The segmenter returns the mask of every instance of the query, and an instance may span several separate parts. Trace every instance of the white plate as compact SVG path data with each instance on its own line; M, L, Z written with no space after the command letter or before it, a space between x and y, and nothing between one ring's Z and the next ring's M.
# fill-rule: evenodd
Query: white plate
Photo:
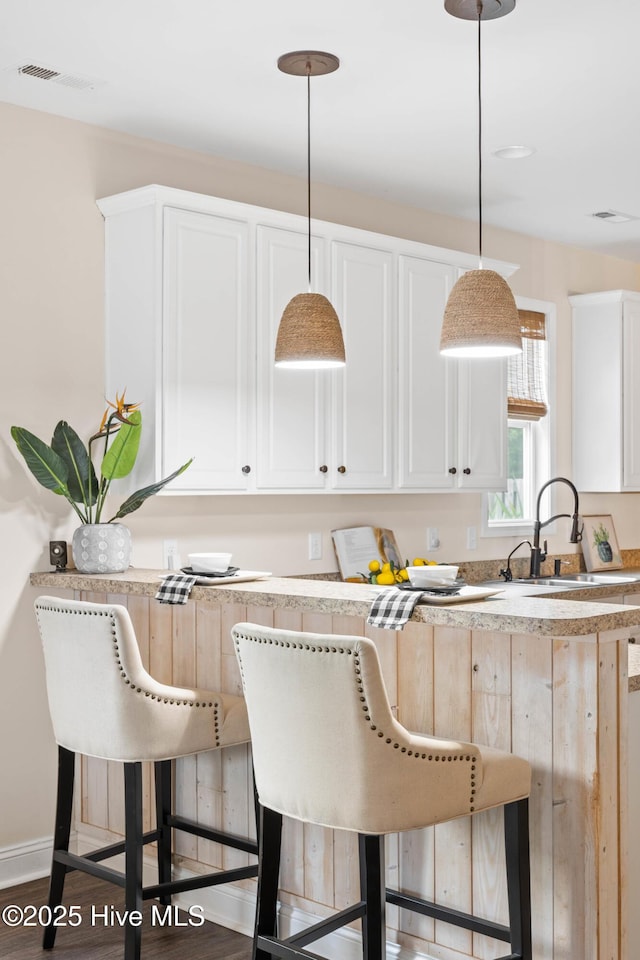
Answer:
M471 601L481 600L504 592L502 589L496 589L468 586L463 586L458 594L450 595L431 595L423 596L418 603L431 604L438 604L443 605Z
M196 579L195 583L199 585L214 585L233 584L241 582L246 582L270 578L272 572L238 570L234 575L228 576L217 577L213 575L195 575ZM169 574L164 574L159 577L164 580Z

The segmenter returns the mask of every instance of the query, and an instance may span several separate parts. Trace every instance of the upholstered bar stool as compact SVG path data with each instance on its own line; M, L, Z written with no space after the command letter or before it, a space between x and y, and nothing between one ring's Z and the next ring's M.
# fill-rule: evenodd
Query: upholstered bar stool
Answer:
M49 706L59 753L57 804L49 898L51 909L62 903L65 875L76 869L124 887L127 916L142 909L143 900L156 897L168 905L172 894L255 876L258 864L175 880L171 880L172 828L257 855L257 842L209 828L172 814L172 759L250 741L245 701L240 697L196 689L186 689L157 682L145 671L127 608L116 604L100 604L41 596L34 605L43 645ZM125 840L82 856L69 853L75 762L75 754L120 761L124 764ZM156 829L143 834L142 785L142 762L153 761L155 777ZM157 841L158 884L142 887L143 845ZM125 927L125 960L139 960L141 944L141 926L129 922ZM100 862L121 853L125 855L124 874ZM44 929L43 948L53 948L57 928L51 924Z
M300 633L239 622L232 631L247 703L261 822L257 913L254 943L254 958L318 958L303 947L345 924L361 917L364 960L381 960L385 955L385 906L387 902L510 943L510 953L502 960L531 960L531 931L528 828L529 764L519 757L483 746L415 734L406 730L392 715L375 646L368 638ZM509 925L502 925L384 887L384 835L421 828L500 806L504 808ZM286 939L277 936L277 907L282 815L318 825L355 832L359 835L361 902Z

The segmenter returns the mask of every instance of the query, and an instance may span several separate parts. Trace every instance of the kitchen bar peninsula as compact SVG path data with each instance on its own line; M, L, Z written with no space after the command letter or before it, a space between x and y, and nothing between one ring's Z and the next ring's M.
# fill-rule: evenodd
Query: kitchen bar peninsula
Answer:
M153 599L159 583L159 571L132 569L122 574L34 573L30 581L40 592L128 606L148 670L161 681L241 693L240 679L229 634L232 624L244 620L291 629L370 636L377 645L391 702L400 722L413 731L483 743L527 757L533 766L531 805L532 903L534 960L627 960L627 844L628 836L627 755L628 641L640 633L640 606L590 600L562 599L568 594L498 597L471 603L419 607L401 632L368 627L366 617L377 587L309 579L277 578L234 585L194 587L186 605L164 605ZM388 884L505 923L506 908L500 811L490 811L430 829L387 838ZM290 930L359 899L357 843L352 835L287 821L282 874L282 921ZM181 813L244 835L252 830L250 762L245 746L179 761L176 796ZM392 907L388 909L388 956L425 956L445 960L504 956L504 944ZM120 767L90 758L84 762L76 809L78 841L86 846L122 834ZM230 890L199 891L198 900L219 923L252 933L253 881L243 881ZM238 865L244 855L189 837L179 842L180 870ZM334 960L358 957L356 932L347 930L326 940Z

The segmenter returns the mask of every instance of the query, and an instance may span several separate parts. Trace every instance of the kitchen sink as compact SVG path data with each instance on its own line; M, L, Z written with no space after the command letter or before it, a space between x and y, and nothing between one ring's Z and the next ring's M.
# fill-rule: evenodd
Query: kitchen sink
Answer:
M565 586L592 586L634 583L640 581L640 575L627 575L605 572L603 573L581 573L553 576L547 576L527 578L514 578L512 582L527 584Z

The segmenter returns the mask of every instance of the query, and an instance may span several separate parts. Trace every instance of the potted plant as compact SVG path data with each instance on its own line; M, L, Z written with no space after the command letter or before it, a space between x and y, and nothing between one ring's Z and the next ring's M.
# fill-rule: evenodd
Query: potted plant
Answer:
M112 481L126 477L132 470L138 454L142 422L139 404L125 402L125 392L113 404L109 401L98 430L85 445L73 428L63 419L57 423L50 446L22 427L12 426L11 434L28 467L40 484L67 499L81 522L72 539L73 558L77 569L85 573L120 572L128 568L131 549L131 535L127 527L116 522L139 508L142 503L187 469L192 461L188 461L167 477L143 488L130 495L105 523L102 519ZM98 477L92 458L101 454Z
M597 528L594 528L593 535L593 540L599 556L603 563L610 563L613 558L613 552L609 540L610 533L601 522Z

